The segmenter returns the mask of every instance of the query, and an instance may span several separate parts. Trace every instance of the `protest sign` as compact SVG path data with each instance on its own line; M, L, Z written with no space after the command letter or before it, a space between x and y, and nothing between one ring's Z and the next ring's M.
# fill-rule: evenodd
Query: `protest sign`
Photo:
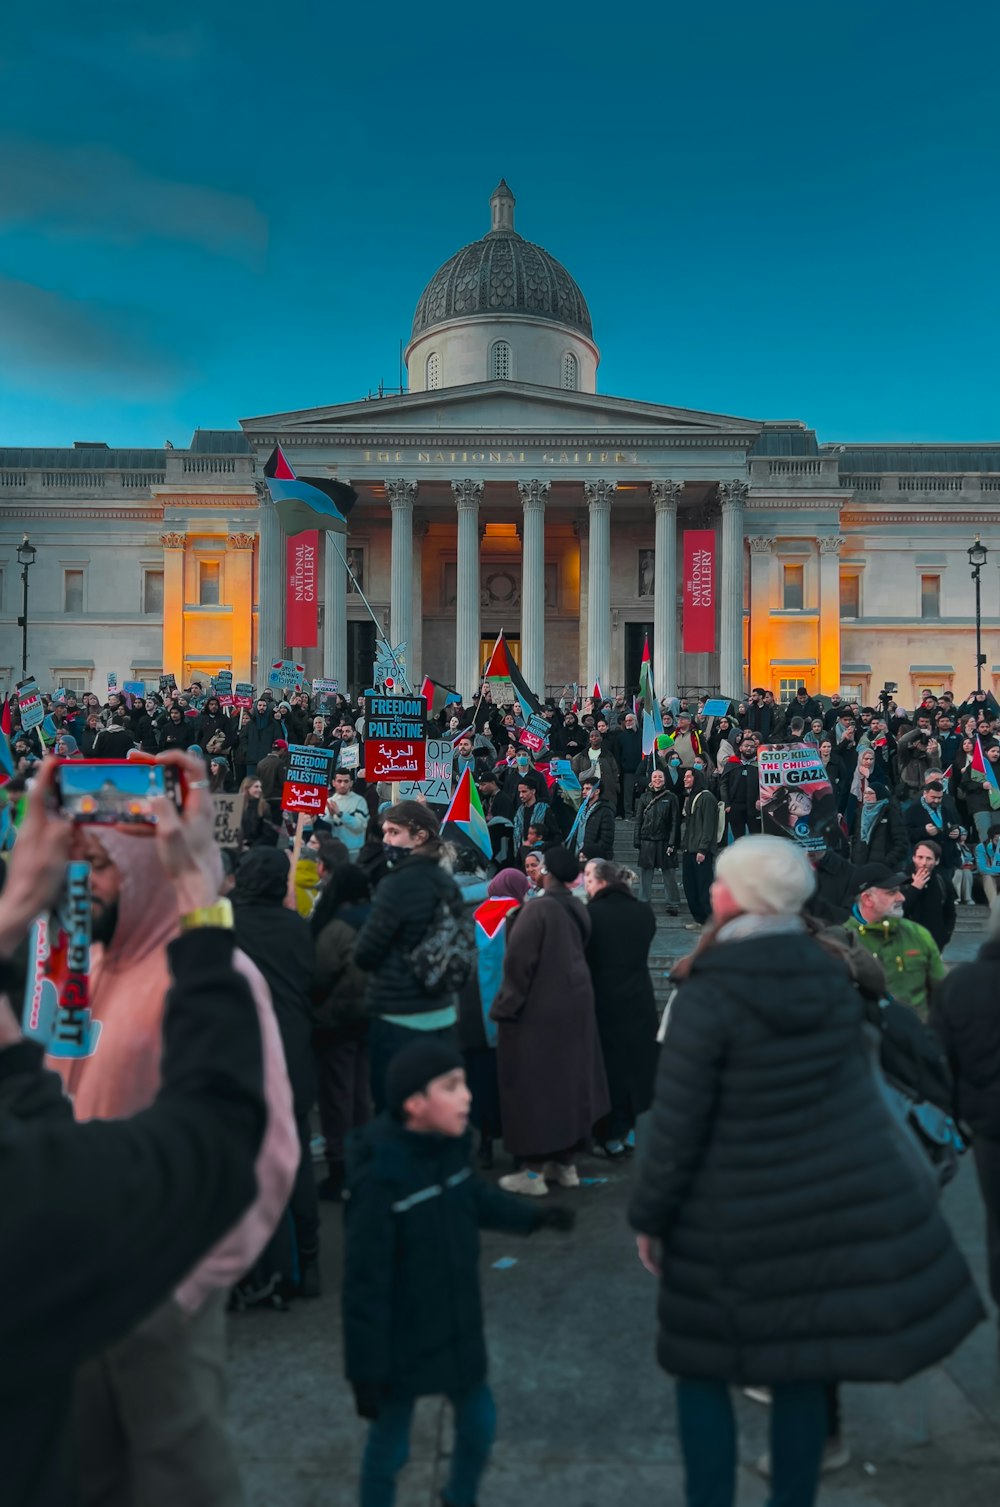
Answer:
M325 811L334 756L334 750L302 745L290 745L289 750L290 761L283 788L281 806L282 810L309 815L320 815Z
M107 679L107 691L109 695L116 692L118 688L116 672L108 672Z
M375 690L390 693L399 693L405 683L405 665L404 652L406 648L405 641L394 647L387 641L377 637L375 648L375 662L373 668L373 682Z
M414 799L421 794L429 804L447 806L451 799L451 783L455 749L452 741L445 739L428 739L425 748L425 777L421 780L405 780L400 782L400 799Z
M146 692L145 681L128 680L123 683L123 693L139 700L144 699Z
M249 710L254 704L254 687L252 683L239 682L234 685L232 703L234 707L243 710Z
M836 799L826 770L816 748L804 744L762 745L758 750L762 830L766 834L792 837L809 852L823 853L826 849L826 831L837 818Z
M221 707L231 707L233 703L233 676L231 670L219 670L212 679L212 690L219 700Z
M177 687L176 679L173 673L159 676L159 692L168 694Z
M42 916L33 926L29 942L28 974L22 1021L23 1035L39 1043L53 1058L84 1058L93 1055L102 1026L93 1020L89 1004L89 985L92 921L89 862L72 861L68 864L64 889L54 916Z
M427 717L426 698L419 696L374 695L365 697L365 760L366 776L369 781L386 780L392 781L421 780L425 777L425 752Z
M300 687L305 677L305 666L292 661L280 660L271 664L268 675L268 684L272 689L294 691Z
M45 711L35 677L31 676L17 683L16 689L22 729L27 730L41 724L45 716Z
M238 810L240 798L238 794L216 792L211 795L214 812L213 834L214 840L220 848L233 849L239 848L241 841L240 818Z
M547 747L550 733L550 727L548 721L542 716L533 713L519 735L519 743L528 748L531 753L536 756Z
M337 696L339 689L339 685L338 681L331 679L317 678L313 680L312 687L314 696Z
M583 791L579 778L573 769L571 761L565 758L552 758L548 764L549 778L558 785L561 790L573 799L579 799Z
M343 743L337 761L337 769L352 771L358 769L360 762L360 745L356 743Z
M705 700L702 715L706 717L728 717L731 712L731 703L729 699L723 698Z

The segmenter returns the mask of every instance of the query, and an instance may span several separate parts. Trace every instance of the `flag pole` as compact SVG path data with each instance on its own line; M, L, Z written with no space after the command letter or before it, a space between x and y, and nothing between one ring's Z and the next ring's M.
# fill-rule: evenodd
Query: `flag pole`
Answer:
M348 575L376 627L378 637L385 641L385 632L363 591L360 584L348 563L345 555L332 531L327 531L326 536L327 542L332 543L343 564ZM405 674L400 674L404 690L409 694L413 694L412 689Z

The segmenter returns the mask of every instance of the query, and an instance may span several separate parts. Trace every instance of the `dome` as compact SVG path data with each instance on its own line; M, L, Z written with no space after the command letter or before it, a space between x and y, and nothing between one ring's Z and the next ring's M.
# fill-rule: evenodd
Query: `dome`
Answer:
M542 248L523 239L514 229L514 196L503 179L491 197L492 230L481 239L464 247L439 268L423 291L414 314L411 341L430 329L455 318L479 317L496 320L512 314L550 320L592 338L591 316L581 290L562 264Z

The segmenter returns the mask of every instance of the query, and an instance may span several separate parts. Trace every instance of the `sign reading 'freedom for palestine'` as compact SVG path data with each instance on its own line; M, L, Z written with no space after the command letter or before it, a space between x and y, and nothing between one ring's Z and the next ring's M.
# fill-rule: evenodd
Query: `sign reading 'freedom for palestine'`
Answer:
M423 780L425 776L426 732L426 698L418 696L385 696L376 694L365 697L365 767L367 780Z

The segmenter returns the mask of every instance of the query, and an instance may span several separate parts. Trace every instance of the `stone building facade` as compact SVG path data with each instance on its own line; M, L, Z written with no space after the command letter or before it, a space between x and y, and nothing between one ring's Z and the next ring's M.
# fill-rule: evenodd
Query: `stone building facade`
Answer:
M504 627L530 684L557 691L569 683L635 686L644 636L651 638L658 691L718 688L733 695L756 683L787 695L795 685L871 698L886 680L896 682L904 705L926 687L966 692L975 680L975 611L967 550L978 534L990 553L982 574L984 685L1000 690L1000 445L826 445L802 422L749 420L598 394L598 351L585 298L565 268L514 230L514 198L503 182L491 198L491 230L444 263L421 294L407 351L408 390L403 394L245 420L237 431L197 431L188 450L125 451L88 443L61 450L0 449L0 677L5 687L20 673L18 542L26 531L39 552L29 578L29 668L43 684L102 689L111 670L122 680L233 670L235 678L263 678L259 667L294 650L309 669L357 690L369 682L375 631L363 597L393 644L404 642L410 678L426 672L471 694L494 636ZM347 480L358 493L345 544L351 580L331 536L323 541L323 597L318 646L288 645L283 624L284 552L280 524L261 481L261 467L277 443L298 473ZM683 534L692 528L713 533L717 606L713 651L683 651Z

